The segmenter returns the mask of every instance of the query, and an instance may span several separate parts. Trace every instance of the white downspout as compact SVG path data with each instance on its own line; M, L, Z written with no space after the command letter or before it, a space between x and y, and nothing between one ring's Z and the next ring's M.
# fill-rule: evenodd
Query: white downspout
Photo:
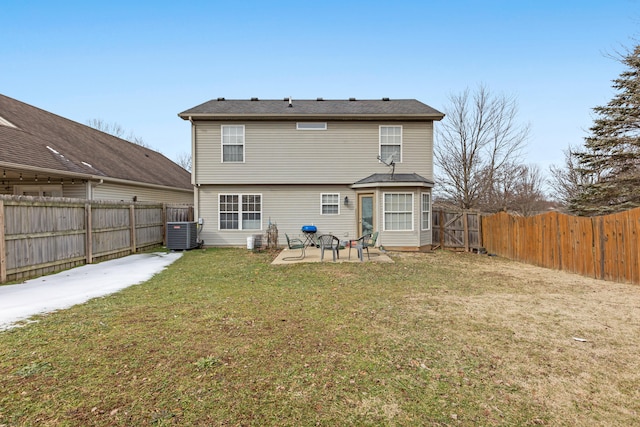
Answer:
M196 184L197 181L196 176L196 143L196 135L195 124L191 116L188 117L189 121L191 124L191 154L192 158L191 177L191 182L194 188L194 219L196 220L201 217L199 210L199 185Z

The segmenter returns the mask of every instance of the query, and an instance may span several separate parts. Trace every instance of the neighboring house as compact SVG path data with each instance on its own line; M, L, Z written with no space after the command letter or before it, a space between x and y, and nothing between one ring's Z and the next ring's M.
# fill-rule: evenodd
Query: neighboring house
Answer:
M97 200L150 201L172 203L193 203L193 187L190 181L190 173L159 153L5 96L0 95L0 194L64 197Z
M431 247L431 190L433 186L433 125L444 117L442 113L416 100L290 100L227 100L219 98L182 112L178 116L192 123L192 140L194 199L195 215L205 221L201 236L208 246L236 246L245 244L248 236L265 233L270 223L275 223L279 231L279 244L286 244L285 235L300 237L302 225L316 225L319 234L331 233L343 240L354 239L366 232L379 231L378 245L401 250L419 250ZM382 161L393 159L395 170Z

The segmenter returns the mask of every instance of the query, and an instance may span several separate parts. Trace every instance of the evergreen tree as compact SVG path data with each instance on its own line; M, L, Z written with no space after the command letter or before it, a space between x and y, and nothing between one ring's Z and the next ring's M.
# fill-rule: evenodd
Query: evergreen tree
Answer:
M590 130L590 136L585 138L585 151L576 154L578 158L578 171L584 176L592 177L592 181L581 185L579 193L570 203L570 210L575 213L585 215L605 214L624 210L640 206L640 45L619 59L627 67L617 79L613 80L613 87L618 92L606 106L598 106L593 109L597 116Z

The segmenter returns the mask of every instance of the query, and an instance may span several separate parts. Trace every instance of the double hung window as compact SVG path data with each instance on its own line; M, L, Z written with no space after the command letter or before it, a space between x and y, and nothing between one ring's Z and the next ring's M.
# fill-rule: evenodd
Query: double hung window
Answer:
M402 161L402 126L379 126L379 151L380 159L385 162L390 159L393 161L398 163Z
M243 125L222 125L221 129L222 137L222 162L244 162L244 136L245 130Z
M219 230L261 230L261 195L257 194L219 194Z
M408 231L413 230L413 193L384 193L384 231Z
M421 193L421 230L429 230L431 227L431 205L430 194L426 193Z
M335 215L339 214L340 197L339 193L322 193L321 196L321 215Z

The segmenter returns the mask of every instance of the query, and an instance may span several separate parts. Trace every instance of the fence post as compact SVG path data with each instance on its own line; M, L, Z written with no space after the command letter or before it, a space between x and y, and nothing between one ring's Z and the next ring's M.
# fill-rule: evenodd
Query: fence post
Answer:
M91 264L93 260L92 247L93 242L92 235L92 205L89 203L85 203L85 225L86 229L85 242L85 247L86 263Z
M0 283L4 283L7 279L6 264L6 255L5 232L5 223L4 204L3 200L0 200Z
M439 213L440 217L440 246L441 250L445 250L445 214L444 209L441 209Z
M483 248L484 248L483 230L482 223L483 215L479 212L477 213L478 233L478 240L479 250Z
M468 220L468 216L469 212L467 211L463 211L463 224L464 242L465 252L469 252L469 235Z
M166 246L167 242L166 241L166 233L167 213L167 204L163 202L162 207L161 217L162 225L162 246Z
M130 250L132 254L136 253L136 231L135 210L135 206L136 205L132 204L129 206L130 226L130 246L131 244Z

